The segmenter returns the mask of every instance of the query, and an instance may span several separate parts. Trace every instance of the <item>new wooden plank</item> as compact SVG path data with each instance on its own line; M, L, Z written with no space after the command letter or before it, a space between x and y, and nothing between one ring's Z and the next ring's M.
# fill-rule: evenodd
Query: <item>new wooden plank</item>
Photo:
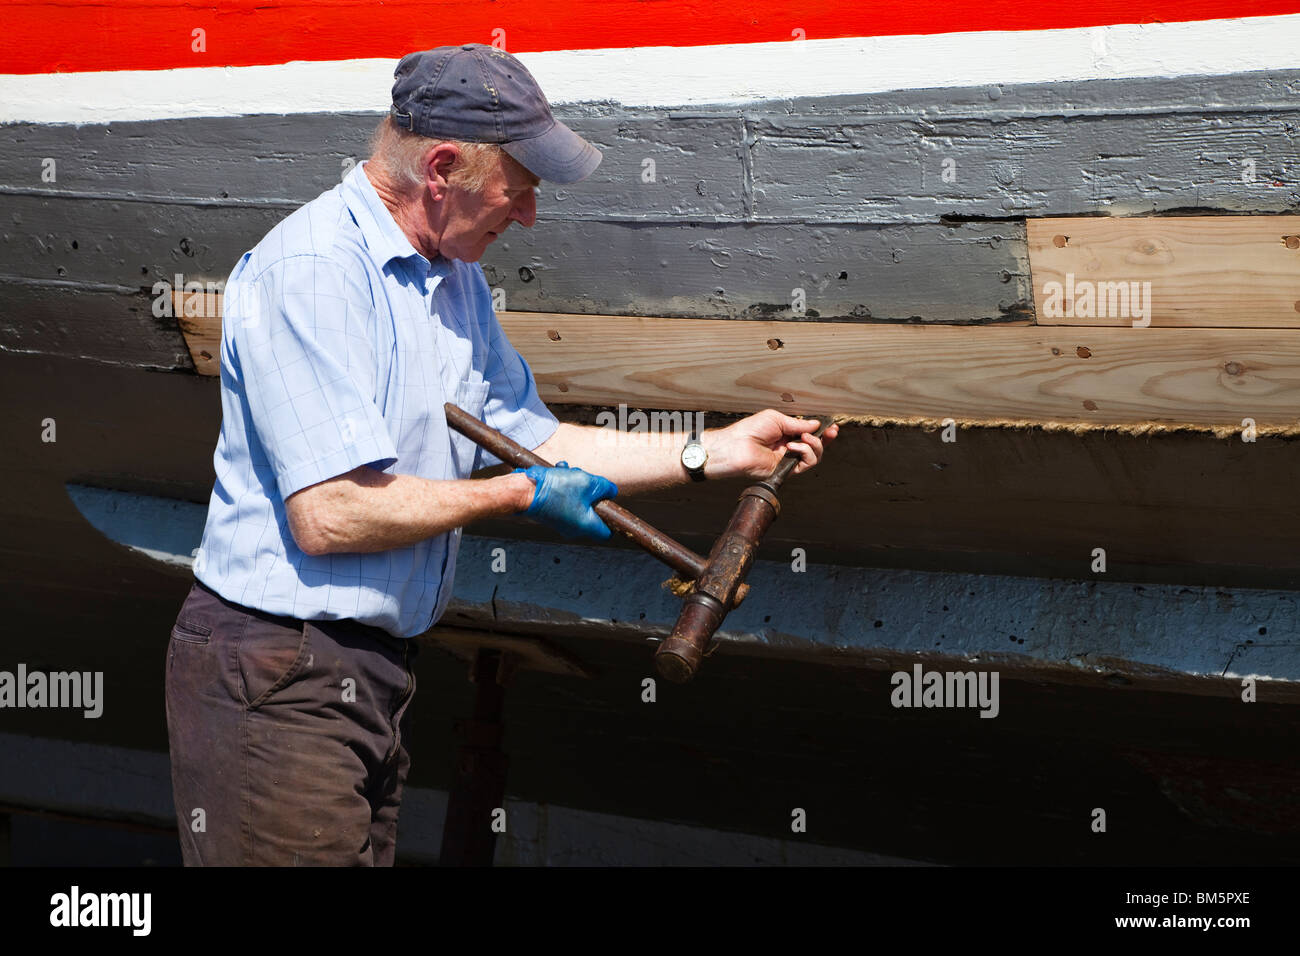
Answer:
M1023 326L921 326L850 323L741 321L502 312L501 325L532 368L543 399L551 403L746 412L774 406L795 414L830 413L866 419L926 423L947 419L994 424L1056 422L1092 426L1159 424L1237 429L1247 417L1260 426L1294 427L1300 407L1300 334L1290 330L1080 328ZM193 354L214 356L197 367L202 374L218 373L219 322L196 304L181 321Z
M1039 324L1048 325L1293 328L1300 327L1300 216L1249 216L1241 217L1034 218L1026 222L1034 300Z
M221 314L222 294L214 291L193 289L187 290L172 290L170 295L173 313L184 337L196 370L202 374L215 376L220 374Z
M801 414L824 412L877 419L1059 422L1103 425L1151 422L1227 426L1251 417L1258 424L1291 425L1300 410L1300 334L1287 330L1196 330L1119 328L908 326L843 323L760 322L503 314L502 327L530 363L546 401L608 404L620 402L657 408L750 411L773 406Z

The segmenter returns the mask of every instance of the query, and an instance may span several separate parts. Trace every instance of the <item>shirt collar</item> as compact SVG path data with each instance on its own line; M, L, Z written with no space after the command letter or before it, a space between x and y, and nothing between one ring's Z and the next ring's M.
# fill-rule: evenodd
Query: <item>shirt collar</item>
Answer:
M430 273L442 279L452 271L452 263L440 256L431 263L425 256L416 250L403 232L363 171L366 161L357 164L344 180L342 188L344 201L359 225L368 251L381 271L394 258L408 260L414 257L412 265L422 273Z

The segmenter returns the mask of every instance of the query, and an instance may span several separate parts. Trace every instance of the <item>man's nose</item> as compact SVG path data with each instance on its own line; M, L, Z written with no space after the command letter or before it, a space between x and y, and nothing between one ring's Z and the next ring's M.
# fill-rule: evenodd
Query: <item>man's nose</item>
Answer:
M526 228L530 228L534 225L536 217L536 189L527 189L519 198L512 209L511 219L517 221Z

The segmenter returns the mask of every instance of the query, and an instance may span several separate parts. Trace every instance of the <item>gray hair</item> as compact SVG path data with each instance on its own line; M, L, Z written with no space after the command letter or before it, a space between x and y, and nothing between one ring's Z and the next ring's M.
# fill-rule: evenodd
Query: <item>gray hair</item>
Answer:
M394 187L409 194L418 191L426 181L425 162L429 148L443 142L453 144L460 150L461 156L453 165L448 177L471 193L481 193L495 167L497 158L508 156L499 145L428 137L413 133L396 125L390 114L385 114L372 136L370 162L376 165Z

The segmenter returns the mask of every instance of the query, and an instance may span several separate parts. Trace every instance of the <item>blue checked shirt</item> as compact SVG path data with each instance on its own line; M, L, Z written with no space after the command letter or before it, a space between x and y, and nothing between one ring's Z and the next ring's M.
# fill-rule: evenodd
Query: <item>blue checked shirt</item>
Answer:
M293 492L367 464L381 471L436 480L461 478L499 460L447 426L442 404L452 401L530 450L551 436L559 423L539 398L531 371L500 328L480 266L439 257L432 263L411 246L365 176L362 163L338 186L308 203L270 231L235 267L224 290L220 371L223 418L214 458L216 477L195 570L196 578L230 601L278 615L314 620L354 619L406 638L420 633L437 621L450 599L461 529L405 547L377 553L303 554L288 528L285 501Z

